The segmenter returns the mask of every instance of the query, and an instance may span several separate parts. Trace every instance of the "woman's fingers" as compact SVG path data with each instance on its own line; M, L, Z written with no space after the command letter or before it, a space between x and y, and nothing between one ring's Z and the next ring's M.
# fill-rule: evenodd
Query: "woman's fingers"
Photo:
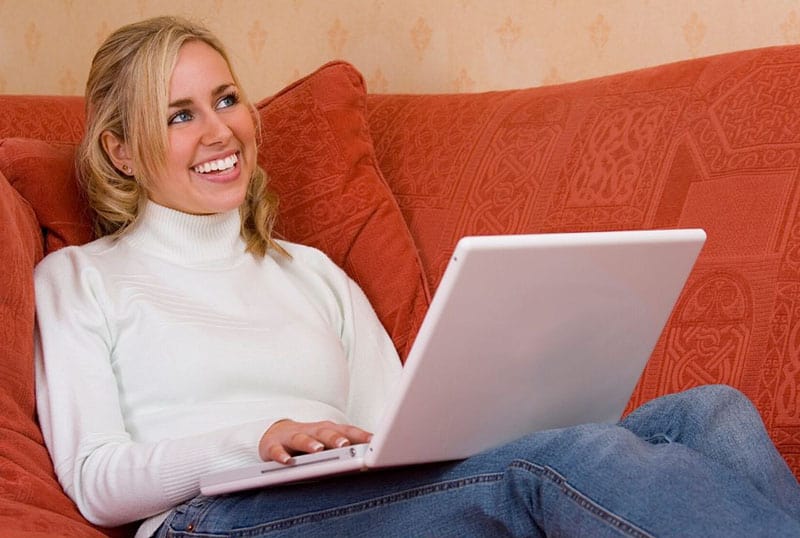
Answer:
M349 440L354 444L366 443L370 441L372 437L371 433L364 430L355 426L347 425L345 427L345 433Z
M338 424L332 422L300 423L289 420L283 420L275 423L263 436L260 443L259 452L262 459L268 459L284 463L288 463L293 453L311 453L320 451L325 449L338 448L352 444L364 443L370 440L371 434L355 426Z
M288 448L295 451L308 453L321 451L327 447L317 436L305 433L306 432L298 432L292 436L286 446Z
M317 439L323 443L326 448L339 448L351 444L351 439L344 433L341 430L332 428L323 428L318 431Z
M270 460L285 464L289 463L291 459L291 455L287 452L283 446L279 444L270 445L266 454L259 454L263 460Z

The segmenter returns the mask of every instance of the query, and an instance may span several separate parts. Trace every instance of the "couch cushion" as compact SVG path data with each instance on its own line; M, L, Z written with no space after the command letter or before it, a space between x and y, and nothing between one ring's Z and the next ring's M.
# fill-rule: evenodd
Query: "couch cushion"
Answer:
M11 186L0 172L0 291L0 406L0 529L0 536L103 536L83 521L73 503L65 496L54 475L51 462L35 419L33 344L34 305L33 268L42 255L42 241L35 215L28 203Z
M631 401L631 408L656 396L708 383L726 383L742 389L759 408L772 437L796 475L800 477L800 407L797 396L800 313L797 296L800 291L800 128L795 116L800 104L796 75L800 66L800 47L790 46L732 53L557 86L455 96L370 95L368 104L371 132L382 171L395 194L417 244L432 288L437 285L456 240L463 234L510 233L686 227L703 227L709 238Z
M45 254L67 245L82 244L93 238L90 210L77 181L74 164L75 144L46 142L34 139L12 138L0 141L0 168L14 188L31 204L44 234L45 246Z
M427 308L428 293L415 245L399 210L377 167L365 117L365 86L362 77L350 64L333 62L291 85L276 95L257 104L262 120L263 137L260 146L261 163L271 178L270 186L280 197L279 233L289 240L317 247L325 252L360 284L371 301L402 357L407 354L417 327Z

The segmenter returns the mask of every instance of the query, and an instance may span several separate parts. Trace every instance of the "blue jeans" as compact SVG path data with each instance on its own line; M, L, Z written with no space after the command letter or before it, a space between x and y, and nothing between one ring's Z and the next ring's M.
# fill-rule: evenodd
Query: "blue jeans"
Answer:
M800 536L800 486L770 440L755 408L740 392L725 386L707 386L653 400L636 410L617 425L589 425L539 432L460 462L431 464L351 475L291 486L253 490L217 497L200 496L174 509L156 535L160 537L203 536L337 537L342 536L570 536L589 537Z

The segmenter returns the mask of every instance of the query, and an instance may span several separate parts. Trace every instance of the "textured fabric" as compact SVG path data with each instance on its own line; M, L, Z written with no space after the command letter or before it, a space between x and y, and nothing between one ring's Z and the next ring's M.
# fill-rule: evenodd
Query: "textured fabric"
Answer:
M31 138L11 138L0 141L0 167L12 185L32 205L44 234L46 254L67 245L83 244L93 238L90 210L78 182L74 162L76 145L69 143L51 143Z
M278 419L289 418L302 422L329 420L375 430L387 396L399 378L401 365L395 349L363 293L346 274L319 250L287 242L280 243L292 256L255 257L244 250L238 210L212 215L188 215L149 202L136 225L117 240L105 237L83 246L65 248L45 258L35 269L38 333L36 394L41 427L62 486L90 521L111 526L155 515L199 493L199 479L203 474L259 463L258 443L265 430Z
M471 95L371 95L368 99L368 116L379 165L400 206L419 249L431 290L435 289L458 237L469 234L701 227L709 233L707 243L631 401L632 407L659 395L714 381L738 387L756 403L775 442L796 474L800 474L800 358L798 294L800 290L800 120L800 47L778 47L694 60L566 85Z
M0 293L0 418L0 538L21 537L23 531L31 536L53 536L52 528L62 529L65 536L88 537L102 535L85 524L72 503L64 495L54 475L49 455L43 445L41 433L35 419L34 376L32 357L33 349L32 339L34 307L33 266L42 256L41 239L35 217L30 207L9 184L4 176L0 174Z
M338 536L418 537L423 536L512 538L576 537L599 538L731 537L744 538L800 535L800 487L770 441L754 406L739 392L723 386L708 386L657 399L637 410L620 424L590 424L559 430L542 431L459 462L442 463L373 472L284 487L258 489L225 496L199 497L173 511L156 537L323 538Z
M72 143L78 143L83 135L84 127L84 101L83 97L65 96L0 95L0 139L12 137L33 138L48 141L56 141Z
M260 148L261 163L272 179L271 188L281 196L281 211L278 224L280 233L289 240L322 249L361 285L393 339L401 357L405 357L428 304L427 287L419 262L415 245L400 212L375 163L373 149L365 118L365 87L361 75L349 64L334 61L258 105L262 120L263 138Z

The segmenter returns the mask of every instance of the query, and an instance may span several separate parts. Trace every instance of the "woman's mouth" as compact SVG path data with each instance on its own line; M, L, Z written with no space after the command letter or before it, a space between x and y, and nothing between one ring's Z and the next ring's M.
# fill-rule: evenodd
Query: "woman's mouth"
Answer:
M221 173L229 171L235 167L239 159L237 152L227 157L205 162L193 167L193 171L199 174Z

